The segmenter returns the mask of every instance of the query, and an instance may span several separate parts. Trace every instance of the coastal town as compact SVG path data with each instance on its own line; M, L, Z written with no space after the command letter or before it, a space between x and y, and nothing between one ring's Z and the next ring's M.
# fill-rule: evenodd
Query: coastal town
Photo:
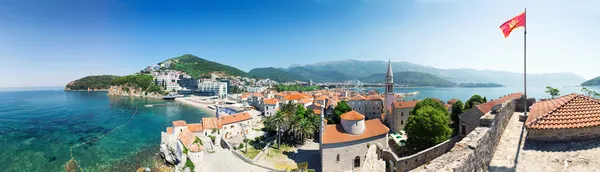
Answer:
M594 115L600 106L600 100L581 94L573 94L538 102L534 99L523 99L523 93L510 93L489 101L475 95L464 103L459 99L441 100L432 97L421 100L404 100L403 94L394 93L392 65L388 63L383 92L335 88L325 88L308 91L278 91L272 88L278 83L268 80L255 80L247 78L236 78L232 81L219 81L216 76L197 82L198 92L173 99L178 102L208 111L216 115L197 122L176 120L161 133L161 157L177 171L382 171L437 171L444 170L467 171L478 170L487 165L500 165L488 168L493 171L505 168L527 169L527 162L517 167L517 161L532 161L534 157L545 156L530 149L548 149L540 143L553 142L555 146L573 141L592 140L599 137ZM190 85L177 83L187 83L185 74L170 70L166 75L153 75L177 86L172 88L179 93L189 93ZM436 131L436 124L431 122L418 124L414 122L426 122L437 118L427 113L441 113L446 119L441 127L448 127L447 131ZM582 162L548 160L545 164L552 168L571 165L574 169ZM255 83L242 88L243 93L227 94L228 85ZM592 161L593 151L575 149L587 162ZM522 112L525 104L531 108L528 116ZM508 148L516 148L517 154L507 154ZM315 83L297 83L287 83L309 86ZM420 118L431 118L418 120L410 117L424 115ZM414 108L427 109L425 113ZM538 147L530 148L536 142ZM214 86L208 90L206 85ZM442 110L435 112L434 107ZM431 128L419 128L426 125ZM422 145L413 145L416 141ZM578 144L596 144L584 142ZM513 138L519 135L523 138Z

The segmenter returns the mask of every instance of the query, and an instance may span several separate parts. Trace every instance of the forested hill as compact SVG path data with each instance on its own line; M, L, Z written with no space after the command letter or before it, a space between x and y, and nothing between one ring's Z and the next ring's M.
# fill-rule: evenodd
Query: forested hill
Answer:
M263 78L270 79L279 82L290 82L298 80L299 81L304 81L305 79L301 76L279 69L271 67L268 67L264 68L256 68L249 71L248 73L250 77Z
M111 84L115 79L119 78L119 76L109 75L96 75L94 76L87 76L76 80L69 83L65 86L65 90L70 90L74 91L81 90L88 90L88 88L94 90L94 89L99 90L104 90L109 88Z
M190 54L187 54L177 57L161 62L162 64L168 61L172 62L169 68L170 69L186 72L189 75L196 78L202 75L207 75L212 72L221 72L228 75L233 76L240 76L244 77L249 75L247 73L234 67L222 64L204 59L198 57Z
M427 73L417 72L405 71L407 72L395 72L393 75L394 80L394 84L404 85L409 86L424 86L445 87L452 87L457 85L452 82L448 81L436 76ZM379 74L375 74L365 77L361 79L362 82L373 83L383 83L385 80L385 76L384 72Z
M590 80L586 81L582 83L581 82L581 86L589 86L600 85L600 76L595 78L594 78Z

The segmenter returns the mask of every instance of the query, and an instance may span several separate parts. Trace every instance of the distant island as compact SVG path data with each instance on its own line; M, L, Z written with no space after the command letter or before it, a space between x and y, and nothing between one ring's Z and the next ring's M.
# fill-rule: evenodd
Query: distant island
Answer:
M487 88L492 87L504 87L503 85L494 83L461 83L456 86L461 87L472 88L479 87L483 87Z
M394 84L397 84L402 86L417 87L431 86L434 87L452 87L456 85L456 84L447 80L441 78L437 76L426 73L420 72L405 71L403 72L397 72L393 73ZM360 81L368 83L384 83L385 75L384 73L379 73L377 74L373 74L366 77L360 78Z
M600 85L600 76L597 77L592 79L584 82L580 84L582 85L580 86L591 86Z

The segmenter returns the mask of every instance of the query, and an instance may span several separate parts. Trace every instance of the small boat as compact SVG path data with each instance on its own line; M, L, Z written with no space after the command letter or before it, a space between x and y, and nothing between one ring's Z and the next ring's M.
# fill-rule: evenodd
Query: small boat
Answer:
M183 97L183 95L171 94L164 96L163 99L174 100L172 99Z

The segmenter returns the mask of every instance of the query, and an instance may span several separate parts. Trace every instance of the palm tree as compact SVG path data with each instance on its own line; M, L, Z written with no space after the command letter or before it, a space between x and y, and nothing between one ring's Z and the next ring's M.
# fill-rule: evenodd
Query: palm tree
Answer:
M278 126L285 130L287 127L288 119L285 114L281 111L277 111L274 115L266 118L264 124L265 122L265 127L269 128L268 129L277 131L278 127Z
M316 130L316 128L309 119L305 118L301 118L295 123L294 124L294 135L302 144L308 138L312 137L314 134Z

